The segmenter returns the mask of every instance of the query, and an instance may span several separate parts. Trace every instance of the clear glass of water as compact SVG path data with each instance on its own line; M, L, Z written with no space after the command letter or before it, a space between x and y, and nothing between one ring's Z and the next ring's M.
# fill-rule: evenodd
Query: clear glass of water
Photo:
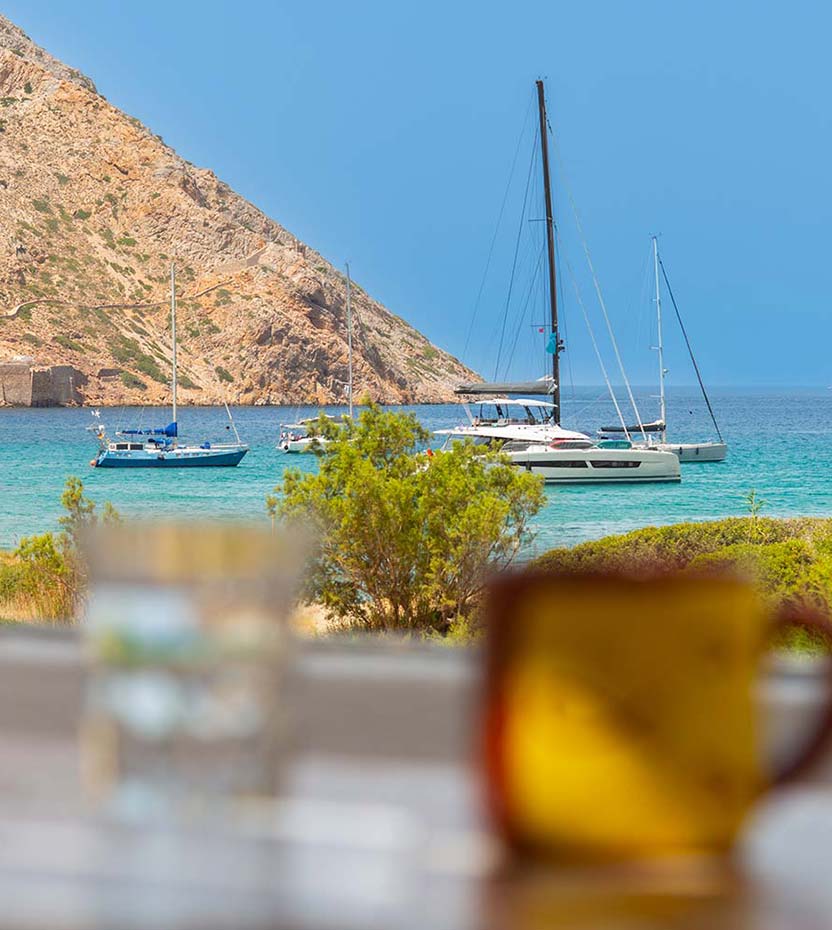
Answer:
M113 812L131 819L223 816L239 802L274 796L279 787L283 744L287 723L283 690L288 640L287 621L299 565L298 552L283 538L252 527L215 524L137 522L98 530L88 539L89 588L83 626L90 661L83 730L83 758L86 777L95 797Z

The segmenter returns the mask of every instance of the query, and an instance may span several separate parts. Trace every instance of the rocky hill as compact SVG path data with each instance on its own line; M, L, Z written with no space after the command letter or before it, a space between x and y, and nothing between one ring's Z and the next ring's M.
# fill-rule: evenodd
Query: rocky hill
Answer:
M178 274L178 340L181 395L185 402L291 403L344 401L348 381L344 275L207 170L193 167L138 121L106 102L89 79L51 57L13 24L0 15L0 361L29 355L38 366L71 366L80 373L75 386L86 403L164 403L170 377L169 268L174 260ZM355 391L385 402L448 400L454 385L473 373L354 285Z

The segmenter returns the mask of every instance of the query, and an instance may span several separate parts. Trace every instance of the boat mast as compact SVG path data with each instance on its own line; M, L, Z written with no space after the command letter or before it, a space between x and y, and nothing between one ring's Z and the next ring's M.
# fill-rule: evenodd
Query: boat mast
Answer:
M350 276L349 263L345 262L346 274L346 315L348 335L348 387L349 417L353 418L353 365L352 332L351 297L351 281Z
M665 379L666 371L663 358L663 339L660 281L659 276L659 259L657 243L657 236L652 236L655 278L657 321L657 348L660 378L659 382L660 392L660 420L662 424L661 441L666 443L666 410Z
M176 308L175 285L175 264L171 261L170 272L170 296L171 318L172 350L172 421L175 425L177 421L177 352L176 329Z
M554 418L556 423L561 422L561 400L559 366L559 356L562 346L558 331L557 298L555 260L555 235L552 205L548 147L547 121L543 80L536 80L540 128L541 154L545 200L548 259L548 274L551 320L551 337L554 343L554 350L552 354L552 361Z

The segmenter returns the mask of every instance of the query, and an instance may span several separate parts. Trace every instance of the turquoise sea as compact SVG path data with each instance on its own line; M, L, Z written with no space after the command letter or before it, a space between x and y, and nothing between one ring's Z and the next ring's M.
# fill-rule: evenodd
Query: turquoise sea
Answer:
M730 453L725 463L683 466L683 481L678 485L573 486L547 489L547 505L537 519L535 551L647 526L745 513L744 494L753 487L766 500L765 515L832 515L832 390L817 389L716 390L711 397ZM265 519L264 499L287 467L316 468L314 456L286 455L276 449L280 423L315 414L314 408L246 407L233 409L237 430L252 449L237 469L142 470L93 469L88 466L98 444L85 428L93 422L90 409L0 409L0 547L13 547L23 535L54 528L60 512L59 498L67 475L81 475L93 500L112 502L122 514L150 519L172 516ZM696 388L673 390L667 411L673 440L713 439L713 429ZM565 425L591 432L603 423L614 422L614 411L601 389L578 388L564 396ZM183 437L194 440L227 438L227 419L222 408L181 408L180 425ZM103 408L100 417L108 428L165 425L170 411L160 408ZM431 430L463 422L464 414L458 405L410 407ZM656 399L646 390L636 395L644 420L656 417Z

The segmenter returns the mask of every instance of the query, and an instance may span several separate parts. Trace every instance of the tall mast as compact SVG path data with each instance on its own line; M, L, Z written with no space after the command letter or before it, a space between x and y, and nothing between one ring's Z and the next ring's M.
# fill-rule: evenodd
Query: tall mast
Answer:
M345 263L346 273L346 313L348 336L348 387L349 415L351 419L353 415L353 362L352 339L351 291L351 281L350 277L349 262Z
M175 265L171 261L170 272L170 296L171 318L172 350L172 421L175 425L177 421L177 352L176 329L176 307L175 284Z
M653 246L655 278L657 321L657 348L659 369L660 405L660 420L663 425L661 436L662 442L666 442L666 411L665 378L666 371L663 358L663 342L661 296L659 273L659 259L657 243L657 236L652 237Z
M551 331L555 349L552 355L552 372L554 384L553 393L553 402L555 409L555 422L561 423L561 399L559 365L559 356L561 349L558 326L555 256L555 237L550 178L547 123L543 80L536 80L540 128L541 154L545 200L548 256L548 278L551 316Z

